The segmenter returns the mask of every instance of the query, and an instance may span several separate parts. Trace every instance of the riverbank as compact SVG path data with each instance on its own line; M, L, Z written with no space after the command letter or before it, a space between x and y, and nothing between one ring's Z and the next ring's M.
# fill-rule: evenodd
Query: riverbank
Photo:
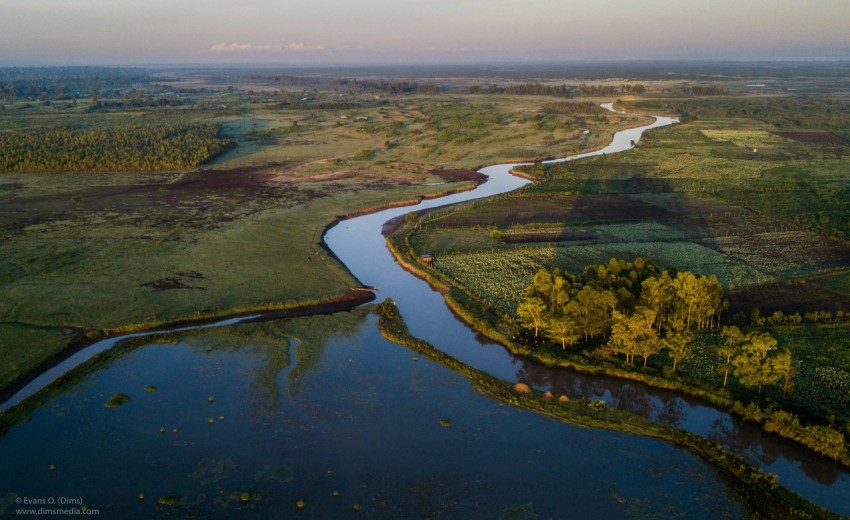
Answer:
M381 333L387 339L406 347L467 377L479 392L512 405L533 411L572 425L588 428L604 429L661 439L686 449L711 465L723 477L752 514L774 519L809 518L838 519L839 515L816 505L777 483L773 477L753 467L743 459L723 449L715 443L679 429L647 420L635 415L613 409L592 401L573 399L556 399L552 395L517 387L474 368L446 354L430 344L411 335L395 305L391 300L385 300L377 308Z
M367 288L353 288L338 296L317 301L294 302L275 304L262 304L248 308L234 309L213 314L198 313L191 318L179 319L157 323L140 323L107 330L76 330L74 341L50 358L44 361L18 379L0 389L0 406L13 398L34 381L49 371L61 366L70 358L102 341L120 342L122 336L147 336L164 333L185 327L201 327L223 321L261 321L350 311L374 300L376 296ZM31 392L34 395L55 384L62 384L62 378L47 382L42 388ZM69 366L66 370L74 369Z
M480 334L500 344L510 353L528 359L545 367L565 369L596 376L602 375L639 382L655 388L673 391L702 400L706 403L734 414L758 425L767 431L798 443L845 466L850 468L850 458L842 433L828 426L801 424L800 418L785 411L759 407L758 403L738 401L727 389L714 389L696 386L683 382L638 371L634 368L616 366L614 362L599 364L588 363L587 358L562 354L553 355L544 351L528 348L515 341L519 333L509 317L494 309L479 297L444 274L419 259L409 240L416 222L401 227L387 238L388 249L402 268L425 281L442 294L452 312ZM841 448L836 448L833 438L840 439Z

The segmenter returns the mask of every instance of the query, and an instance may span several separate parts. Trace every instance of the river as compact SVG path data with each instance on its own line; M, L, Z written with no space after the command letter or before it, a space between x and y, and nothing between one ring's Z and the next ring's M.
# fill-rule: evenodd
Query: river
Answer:
M462 377L387 342L378 336L373 319L341 315L245 324L256 315L162 333L139 333L96 343L46 373L3 404L4 408L20 402L87 360L130 339L140 343L78 381L60 386L0 439L0 459L7 470L0 480L0 514L10 512L15 498L81 497L91 507L126 518L161 515L229 518L235 511L260 519L296 508L301 499L310 517L342 517L362 509L371 517L496 518L513 507L517 519L527 506L543 517L586 517L627 518L651 514L711 518L744 515L719 478L702 461L677 448L652 439L572 427L494 402L472 391ZM398 266L386 248L381 231L384 222L409 212L507 192L529 182L508 173L517 163L483 168L490 179L475 190L343 221L328 231L324 241L362 283L377 287L377 299L394 298L412 333L468 364L508 381L524 382L541 390L605 400L607 404L710 437L778 476L780 482L817 503L849 515L850 477L845 469L698 401L631 382L542 367L510 354L501 346L481 338L453 315L440 294ZM658 118L650 125L617 133L609 147L563 160L626 150L645 130L674 123L674 118ZM116 409L103 406L115 392L126 393L132 399Z

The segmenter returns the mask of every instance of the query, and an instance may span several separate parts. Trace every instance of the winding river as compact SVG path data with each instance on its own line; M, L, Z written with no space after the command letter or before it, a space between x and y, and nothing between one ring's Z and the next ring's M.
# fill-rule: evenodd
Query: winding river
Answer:
M508 507L534 506L541 516L626 518L665 510L690 517L743 516L717 476L698 459L660 441L568 426L494 402L470 390L461 376L388 343L377 334L373 316L354 326L341 317L318 317L257 324L248 316L202 326L176 328L167 343L154 338L46 400L0 439L0 461L17 472L0 477L0 514L9 513L13 497L79 496L94 507L126 517L146 517L168 509L170 495L183 513L228 519L235 510L261 518L304 499L316 517L343 517L363 507L374 517L410 516L412 510L446 518L497 517ZM395 300L412 333L468 364L503 379L574 396L583 396L709 437L779 477L779 482L822 506L850 516L850 471L696 400L629 381L546 368L510 354L503 347L481 338L448 309L440 293L402 269L390 255L381 232L384 222L410 212L512 191L528 182L509 173L518 163L482 168L489 180L474 190L346 220L327 231L325 243L363 284L376 287L377 298ZM128 339L163 334L151 332L112 338L93 344L37 378L0 407L16 405L86 361ZM658 117L649 125L619 132L605 149L556 160L563 161L627 150L646 130L675 123L674 118ZM104 409L104 400L119 390L133 398L118 409ZM345 329L308 342L299 322L308 330Z
M490 179L475 190L425 202L413 207L395 208L341 222L326 234L325 242L361 282L377 288L378 302L389 296L394 300L413 334L467 364L510 382L522 382L540 390L551 390L555 395L564 394L604 400L610 405L711 438L732 451L744 456L763 470L777 474L781 483L817 503L846 515L850 515L850 472L838 464L814 455L795 444L763 431L757 426L736 420L727 412L693 399L638 383L608 377L588 376L566 369L552 369L511 354L500 346L475 333L448 308L441 294L399 266L385 246L385 240L381 233L382 224L413 210L422 210L503 193L516 189L530 182L510 174L511 169L528 163L492 165L481 170ZM546 162L561 162L628 150L648 130L677 123L679 119L659 116L649 125L617 132L608 146L599 150ZM614 111L612 103L603 108Z

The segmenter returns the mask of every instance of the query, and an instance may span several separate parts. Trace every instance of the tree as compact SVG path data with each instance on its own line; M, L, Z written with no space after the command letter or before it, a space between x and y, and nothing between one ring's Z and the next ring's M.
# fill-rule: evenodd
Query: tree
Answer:
M790 354L783 350L775 355L771 355L777 348L777 340L767 333L761 332L754 332L747 335L742 345L741 350L732 360L735 375L744 386L756 387L760 394L764 386L776 383L784 377L791 377L787 367L791 367L791 361Z
M797 367L793 363L790 351L786 350L782 350L770 359L771 370L777 374L781 383L783 393L786 394L794 387L793 379L798 371Z
M611 312L616 307L617 299L611 291L598 291L585 285L565 307L565 312L575 320L586 339L606 334L611 322Z
M633 362L636 354L644 359L644 366L647 366L648 358L661 350L663 344L653 326L657 315L653 310L646 308L638 308L631 316L627 316L617 311L613 311L613 321L610 344L615 352L624 354L627 362Z
M740 353L743 344L745 340L745 336L737 326L724 326L721 331L721 335L724 340L723 344L718 347L717 352L725 361L722 367L724 371L723 388L727 385L729 371L732 367L732 359Z
M534 338L538 337L539 329L543 324L547 317L547 306L540 298L534 297L528 297L518 306L517 313L524 328L534 329Z
M543 328L544 335L551 340L560 342L562 346L562 350L565 350L567 345L573 345L580 337L579 329L574 321L568 317L562 315L560 316L554 316L550 318L544 323Z
M693 350L691 347L691 342L693 338L693 333L686 330L685 331L669 332L665 338L663 343L673 361L673 371L675 372L679 362L689 359L693 356Z
M669 326L671 322L671 311L674 306L671 281L668 271L664 270L658 278L652 277L646 278L641 284L641 291L638 305L654 310L657 314L656 325L656 330L660 332L662 326Z

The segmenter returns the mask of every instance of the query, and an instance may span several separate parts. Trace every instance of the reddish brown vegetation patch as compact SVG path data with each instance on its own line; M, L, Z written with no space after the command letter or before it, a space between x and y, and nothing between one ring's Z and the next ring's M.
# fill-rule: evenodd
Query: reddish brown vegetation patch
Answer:
M753 309L759 309L762 316L768 316L776 311L782 311L785 315L797 313L803 314L807 312L822 311L850 310L850 297L833 292L817 285L804 282L785 284L775 283L752 287L728 294L729 306L727 315L731 316L741 311L748 317Z
M840 144L848 145L849 144L847 140L831 132L819 131L791 132L784 131L786 132L771 132L774 134L789 139L802 142L818 142Z
M583 231L562 231L560 232L545 232L513 233L503 235L502 240L506 243L523 243L546 242L577 241L594 240L598 238L594 233Z
M140 284L142 286L150 287L156 290L162 291L176 289L194 289L195 287L188 285L178 278L176 277L165 277L160 279Z
M171 276L140 284L141 286L150 287L156 290L160 291L178 289L203 289L203 287L192 286L187 283L187 280L201 280L206 278L201 272L195 271L182 271L175 274L178 276Z
M598 196L578 196L574 206L575 211L586 216L589 220L628 220L637 219L662 220L672 217L673 213L667 209L627 195L602 195Z
M439 177L448 182L474 181L477 184L480 184L487 180L487 176L476 171L468 169L450 169L439 168L428 171L428 173Z

